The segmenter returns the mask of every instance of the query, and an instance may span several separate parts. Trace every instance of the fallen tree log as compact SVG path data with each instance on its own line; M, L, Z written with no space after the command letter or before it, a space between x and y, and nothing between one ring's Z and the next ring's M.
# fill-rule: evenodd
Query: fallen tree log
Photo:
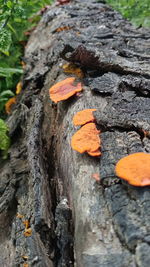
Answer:
M148 267L150 259L150 209L149 204L150 194L149 187L140 188L131 186L117 178L114 171L115 164L122 157L135 152L150 152L150 83L149 56L150 34L146 29L134 27L104 3L96 1L80 1L76 0L68 4L58 6L54 5L46 12L38 26L32 34L27 45L24 59L26 66L23 78L23 88L18 97L17 103L7 121L9 126L12 143L7 160L0 163L0 266L37 266L42 267L59 266L96 267L100 266L123 267L129 266ZM102 142L100 158L93 157L73 151L70 144L71 138L78 128L73 126L72 118L75 113L86 108L97 108L95 114ZM77 75L64 72L63 66L68 62L82 70L83 76L79 78L83 86L83 92L55 105L49 98L49 88L59 81ZM91 176L100 172L101 183L97 182Z

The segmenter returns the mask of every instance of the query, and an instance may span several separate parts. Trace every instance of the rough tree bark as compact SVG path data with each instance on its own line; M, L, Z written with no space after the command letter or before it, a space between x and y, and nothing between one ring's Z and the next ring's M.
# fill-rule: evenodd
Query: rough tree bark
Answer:
M58 266L97 267L101 266L120 267L136 266L141 267L149 267L150 257L150 192L149 187L141 188L135 188L120 180L115 176L114 169L115 163L122 157L128 154L141 151L150 152L150 70L148 65L150 60L150 35L148 31L142 28L136 29L120 15L102 2L94 0L76 0L68 4L60 6L53 5L44 15L37 28L32 34L26 47L25 56L26 67L23 79L23 89L18 98L17 103L8 119L12 141L8 159L0 163L0 266L34 266L45 267ZM97 122L97 127L101 129L102 149L102 156L98 159L73 151L70 145L70 139L77 129L73 126L72 118L75 113L85 108L97 108L95 115ZM57 82L73 75L64 73L62 67L68 60L83 69L84 75L82 81L84 90L80 96L73 97L56 105L49 98L49 88ZM92 174L100 172L101 183L97 183L91 178ZM28 236L23 233L31 228Z

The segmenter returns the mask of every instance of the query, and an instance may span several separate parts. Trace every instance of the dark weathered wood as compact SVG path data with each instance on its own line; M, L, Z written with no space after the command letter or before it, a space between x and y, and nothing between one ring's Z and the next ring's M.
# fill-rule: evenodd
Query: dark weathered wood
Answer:
M120 180L115 176L114 167L118 159L128 154L141 151L150 152L150 72L149 68L150 54L150 35L147 29L136 28L105 4L92 0L81 1L77 0L62 6L52 6L44 15L36 30L32 34L26 48L24 59L26 63L25 73L23 77L23 89L18 98L17 104L8 120L12 142L8 159L0 163L0 266L22 266L26 262L31 266L47 267L56 266L97 267L101 266L114 267L148 267L150 260L150 203L150 188L135 188ZM97 127L101 129L102 149L102 155L100 159L91 157L86 154L82 155L71 149L70 141L77 128L73 126L72 118L75 113L85 108L97 108L95 115L97 122ZM62 65L69 61L82 68L84 73L82 93L56 105L49 98L48 89L55 83L73 75L64 73ZM33 234L26 238L23 233L25 229L24 220L28 220ZM96 183L91 177L93 173L100 172L101 184ZM69 27L58 33L57 29L65 26ZM18 213L25 217L18 219Z

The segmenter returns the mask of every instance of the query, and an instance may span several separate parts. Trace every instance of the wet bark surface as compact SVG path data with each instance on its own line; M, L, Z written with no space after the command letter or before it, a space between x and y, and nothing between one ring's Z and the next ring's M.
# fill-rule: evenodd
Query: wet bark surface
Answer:
M23 89L18 98L17 103L8 119L12 143L7 161L0 162L0 266L24 266L25 263L35 267L58 266L97 267L101 266L122 267L134 266L143 267L149 266L150 258L150 187L138 188L131 186L117 178L114 171L115 164L122 157L135 152L150 152L150 71L149 67L150 55L150 33L146 29L134 27L104 3L96 1L76 1L60 6L53 5L44 15L38 26L31 36L27 45L24 58L26 65L23 81ZM102 142L101 150L102 154L100 158L93 157L73 151L70 145L71 136L79 129L73 126L72 117L76 112L87 108L97 108L95 115ZM49 97L49 88L57 82L74 75L65 73L62 67L66 62L71 62L82 69L84 76L81 80L84 89L82 93L58 104L54 104ZM100 173L101 183L97 183L92 177L93 173Z

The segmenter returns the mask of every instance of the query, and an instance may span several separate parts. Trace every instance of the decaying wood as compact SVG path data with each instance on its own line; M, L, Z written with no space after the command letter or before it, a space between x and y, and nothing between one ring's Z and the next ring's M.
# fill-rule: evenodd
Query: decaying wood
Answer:
M26 262L30 266L48 267L52 266L103 267L126 267L130 266L147 267L150 261L150 192L149 187L137 188L130 186L116 177L114 171L115 164L122 157L130 153L143 151L150 152L150 72L149 67L150 35L148 31L142 28L136 28L105 4L97 1L76 1L60 6L53 5L44 15L38 26L31 36L26 48L25 55L26 68L23 78L23 89L18 98L18 102L8 120L12 142L8 159L0 163L0 266L23 266ZM97 120L97 127L101 130L102 148L102 156L98 159L72 150L70 144L71 137L76 132L77 128L73 126L72 118L75 113L86 108L98 108L94 113ZM73 75L64 72L62 66L68 62L73 63L81 68L84 73L82 93L56 105L49 98L49 88L57 82ZM30 236L24 235L26 219L32 231ZM100 173L101 183L97 183L92 177L96 173Z

